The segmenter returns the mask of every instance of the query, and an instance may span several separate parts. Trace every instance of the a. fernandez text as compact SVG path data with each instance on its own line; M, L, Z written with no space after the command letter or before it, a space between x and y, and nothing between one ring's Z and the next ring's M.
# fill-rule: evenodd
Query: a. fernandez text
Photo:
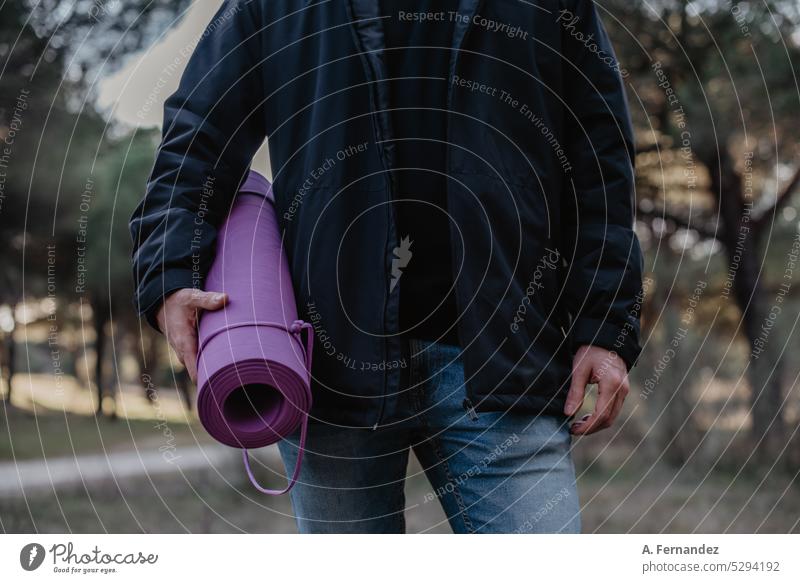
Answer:
M650 555L654 554L659 555L719 555L719 547L706 545L692 546L668 546L657 544L655 550L651 550L649 545L644 545L642 552L643 555Z
M52 556L54 565L60 564L81 565L137 565L155 564L158 560L159 556L156 554L145 554L141 552L133 553L118 553L112 554L103 552L96 546L88 552L75 553L72 542L65 544L54 544L50 549L50 555Z

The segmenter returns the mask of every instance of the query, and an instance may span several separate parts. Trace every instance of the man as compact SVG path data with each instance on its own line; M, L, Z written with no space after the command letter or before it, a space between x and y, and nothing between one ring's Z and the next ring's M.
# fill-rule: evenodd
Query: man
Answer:
M201 291L218 229L257 148L268 135L276 200L300 316L314 324L313 406L306 457L291 499L301 532L403 532L404 477L412 448L434 487L425 500L439 499L455 532L577 532L581 526L569 440L611 426L628 392L627 372L640 353L637 297L641 289L641 252L632 228L633 140L624 90L610 43L591 0L484 1L474 0L334 0L314 2L226 0L199 42L176 92L166 101L163 138L145 197L131 221L138 307L152 324L162 330L190 372L195 375L197 311L221 308L226 298ZM594 411L569 426L590 382L599 384ZM286 467L293 467L298 447L296 435L279 445Z

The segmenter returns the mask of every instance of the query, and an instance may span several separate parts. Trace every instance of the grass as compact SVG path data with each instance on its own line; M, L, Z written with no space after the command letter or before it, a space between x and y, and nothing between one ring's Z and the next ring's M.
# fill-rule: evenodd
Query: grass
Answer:
M39 409L35 413L6 406L0 415L0 461L38 459L96 453L131 450L136 446L140 448L152 442L164 442L163 429L157 420L130 419L120 418L114 420L104 417L99 417ZM169 422L169 429L175 437L176 444L188 444L200 440L206 443L208 439L199 424Z
M140 447L152 442L163 442L167 430L177 445L210 441L193 413L187 412L174 391L163 390L152 404L137 387L125 386L119 391L115 400L117 419L94 415L95 406L94 395L74 379L65 377L56 383L49 375L17 375L11 403L4 401L0 404L0 461L36 459L134 449L135 445ZM160 421L168 421L167 428Z

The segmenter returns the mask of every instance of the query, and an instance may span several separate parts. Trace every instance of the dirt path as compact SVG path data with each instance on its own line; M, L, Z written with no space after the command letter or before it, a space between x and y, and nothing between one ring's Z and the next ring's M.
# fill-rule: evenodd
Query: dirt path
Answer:
M0 463L0 498L13 498L28 494L40 493L62 487L87 485L116 478L120 481L145 476L179 475L190 471L222 466L228 467L240 461L239 451L221 445L211 444L179 447L165 451L142 449L138 451L116 452L97 454ZM279 461L277 452L271 448L258 455L268 463Z

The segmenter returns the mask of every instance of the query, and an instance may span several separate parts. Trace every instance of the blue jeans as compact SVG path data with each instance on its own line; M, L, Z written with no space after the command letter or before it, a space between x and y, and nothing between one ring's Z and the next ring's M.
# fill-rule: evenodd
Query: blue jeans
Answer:
M299 481L290 494L299 530L304 533L404 533L404 487L409 451L413 449L433 488L429 496L438 498L455 533L575 533L580 531L580 511L570 450L571 439L566 418L511 412L468 413L462 405L465 398L464 373L458 347L411 339L408 387L404 390L403 411L399 420L373 430L344 428L311 422ZM297 433L279 444L285 467L291 470L296 462L298 438Z

